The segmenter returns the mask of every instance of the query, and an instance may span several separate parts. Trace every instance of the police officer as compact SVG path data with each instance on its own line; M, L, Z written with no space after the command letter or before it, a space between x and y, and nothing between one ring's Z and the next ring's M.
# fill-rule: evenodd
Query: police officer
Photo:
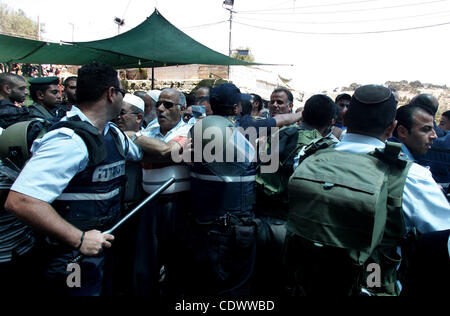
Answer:
M194 153L194 162L191 168L192 224L187 253L189 255L187 276L192 279L187 284L186 295L250 295L251 283L255 262L256 244L256 227L254 219L255 188L256 166L254 162L255 151L253 147L239 131L235 129L235 124L227 117L233 115L235 108L240 106L240 90L232 84L224 84L212 89L209 95L214 115L199 120L191 131ZM220 143L212 154L216 158L202 156L203 149L209 147L205 136L213 132L214 139ZM243 154L238 160L237 153Z
M30 95L34 103L31 105L29 107L31 117L36 118L41 118L48 121L53 122L57 122L60 118L57 113L57 109L58 105L61 100L61 96L59 86L59 77L41 77L39 78L34 78L29 80L30 86Z
M414 158L420 164L424 166L429 167L434 179L442 186L447 193L449 193L450 185L450 133L447 132L439 127L433 119L434 130L438 138L431 143L431 147L424 155L415 155ZM439 104L437 98L429 94L420 94L411 99L411 104L417 104L429 108L434 118L438 110Z
M79 69L77 92L78 106L73 108L69 116L57 125L39 141L34 143L32 150L33 155L13 185L6 201L5 208L46 235L40 260L45 266L45 283L39 285L48 287L48 293L54 295L99 295L102 291L102 281L107 278L104 274L104 266L108 256L103 249L111 247L114 236L100 232L111 228L120 217L120 208L125 172L125 159L140 160L143 153L113 125L109 122L119 114L125 92L122 88L117 73L111 66L99 63L90 63ZM79 286L69 287L67 281L69 263L80 254L87 256L78 266L81 272L78 276Z

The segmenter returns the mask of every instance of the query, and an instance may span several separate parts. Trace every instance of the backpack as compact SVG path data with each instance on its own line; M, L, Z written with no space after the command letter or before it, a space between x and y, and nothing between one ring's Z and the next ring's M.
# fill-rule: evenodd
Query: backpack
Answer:
M310 130L300 129L297 127L287 126L282 128L278 131L279 143L279 165L277 171L273 173L263 173L259 170L256 177L257 189L257 202L259 205L259 209L263 208L268 210L272 208L275 211L285 208L287 209L287 186L289 178L293 171L294 159L301 148L322 136L317 130ZM271 137L267 142L265 150L270 155L272 150ZM272 137L277 135L275 133Z
M337 151L333 148L319 149L324 147L319 140L304 151L310 154L316 153L303 159L298 167L290 178L289 187L288 244L285 260L292 260L291 267L295 272L295 278L306 293L320 293L321 289L330 288L332 292L344 295L358 295L362 293L394 295L398 294L396 269L400 262L396 249L405 234L405 230L402 212L402 197L407 175L412 163L398 158L402 145L388 142L384 150L376 150L368 154L359 154ZM381 272L380 281L375 287L371 287L367 278L371 262L378 264Z
M279 167L276 173L264 173L258 172L257 181L262 187L262 189L266 195L271 196L284 192L287 186L288 179L293 171L294 158L301 148L315 140L322 137L320 133L316 130L303 130L296 127L284 127L278 131L279 141ZM270 138L266 145L266 151L270 156L272 148ZM288 174L287 178L283 176Z

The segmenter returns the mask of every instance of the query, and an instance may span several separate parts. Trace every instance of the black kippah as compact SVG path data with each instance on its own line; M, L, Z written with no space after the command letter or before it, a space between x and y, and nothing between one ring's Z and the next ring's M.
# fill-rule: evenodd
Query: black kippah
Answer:
M393 95L390 89L380 85L366 85L356 89L356 90L353 96L354 99L360 103L369 105L372 104L377 104L385 102L390 99Z

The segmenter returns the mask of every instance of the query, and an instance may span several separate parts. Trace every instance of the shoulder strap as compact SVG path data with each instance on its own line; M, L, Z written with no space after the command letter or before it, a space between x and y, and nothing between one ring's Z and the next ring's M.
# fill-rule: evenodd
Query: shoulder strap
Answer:
M110 126L110 130L114 138L114 140L116 147L120 154L123 158L126 158L129 152L130 145L127 137L126 134L114 124L113 125L115 127L111 127L113 126ZM123 135L125 143L125 150L124 148L121 141L119 134L120 133ZM116 127L118 128L113 128Z
M91 167L97 165L101 162L106 159L107 155L107 150L105 145L103 139L96 128L90 124L81 120L78 116L70 117L67 121L61 121L53 125L49 130L49 131L64 127L74 130L74 132L82 138L86 145L89 153L89 160L88 167Z
M322 135L315 129L311 130L301 129L303 128L297 128L297 135L295 138L296 143L294 148L290 148L289 155L283 160L282 165L284 165L289 161L287 160L291 159L293 165L293 159L291 158L298 154L299 150L304 147L307 146L316 140L321 139Z
M296 150L297 141L299 129L295 126L284 126L278 130L275 134L268 136L267 146L266 151L267 149L268 154L271 154L272 148L272 137L278 137L278 148L280 159L280 165L284 165L291 155L292 152Z
M402 169L406 167L407 163L407 161L399 158L399 154L400 154L402 148L400 143L391 142L387 142L385 147L384 150L379 149L377 148L374 152L370 153L372 155L381 160L389 165L394 165L397 167Z
M319 150L321 150L333 147L336 144L334 140L328 137L323 137L313 142L305 147L305 155L300 159L303 160L312 155L318 151Z
M384 150L377 150L371 154L379 159L389 165L388 173L386 174L387 190L386 212L376 212L375 215L371 246L368 254L371 254L379 245L392 247L396 245L401 237L405 234L405 228L402 210L402 204L404 187L406 182L407 175L413 162L398 158L401 151L401 143L387 142L386 146Z

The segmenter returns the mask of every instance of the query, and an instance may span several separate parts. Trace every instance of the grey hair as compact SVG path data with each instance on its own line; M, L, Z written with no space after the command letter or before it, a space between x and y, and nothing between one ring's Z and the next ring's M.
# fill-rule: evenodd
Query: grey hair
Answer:
M181 109L181 105L182 106L186 107L186 103L187 104L185 95L180 91L174 88L166 88L161 91L176 91L178 94L178 109Z

